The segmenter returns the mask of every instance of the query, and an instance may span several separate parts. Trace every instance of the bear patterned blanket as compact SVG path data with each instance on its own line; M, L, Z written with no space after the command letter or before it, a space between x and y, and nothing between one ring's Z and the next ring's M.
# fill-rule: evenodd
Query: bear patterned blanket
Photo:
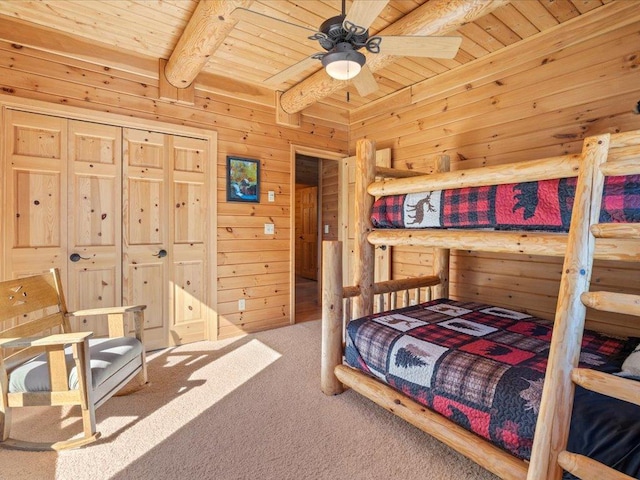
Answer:
M446 299L440 299L418 305L372 315L348 323L345 355L346 363L375 377L458 424L523 459L530 458L534 431L538 414L552 328L551 323L523 313L473 302L459 302ZM581 367L600 368L619 360L618 371L622 361L621 356L630 352L628 341L586 330L582 341Z
M382 197L375 201L371 217L374 228L483 228L521 230L568 231L577 178L568 178L482 187L474 187ZM640 222L640 175L606 177L600 223L611 223Z

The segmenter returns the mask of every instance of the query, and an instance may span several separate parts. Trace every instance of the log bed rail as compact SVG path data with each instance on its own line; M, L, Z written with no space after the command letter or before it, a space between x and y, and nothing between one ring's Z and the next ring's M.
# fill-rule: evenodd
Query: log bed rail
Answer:
M638 383L607 374L576 368L587 307L640 316L640 296L606 292L588 292L593 258L640 262L640 224L598 224L604 179L608 175L640 175L640 131L595 136L585 139L582 154L455 172L439 171L428 176L407 176L375 182L375 143L367 139L357 142L355 277L356 287L342 287L341 250L340 242L323 242L323 291L321 388L326 395L339 394L348 386L458 451L503 479L559 480L564 469L583 479L626 479L631 478L583 456L564 451L568 436L574 385L638 404L640 397ZM448 296L448 249L455 249L565 256L547 370L530 463L522 461L367 375L343 364L343 318L358 318L373 313L374 295L410 288L411 282L394 280L380 284L373 284L372 259L374 245L422 245L436 248L438 255L433 274L414 281L438 290L436 298ZM374 230L368 216L374 196L536 180L579 176L569 234L555 233L454 230ZM354 312L345 312L344 298L356 299Z

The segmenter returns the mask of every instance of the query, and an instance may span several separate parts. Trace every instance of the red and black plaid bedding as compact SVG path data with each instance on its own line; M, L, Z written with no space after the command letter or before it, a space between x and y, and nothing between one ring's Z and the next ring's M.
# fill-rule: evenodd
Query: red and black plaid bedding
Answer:
M475 302L463 302L441 299L419 305L377 314L348 323L345 355L347 364L379 379L458 424L523 459L530 458L533 437L540 401L552 328L551 323L522 313ZM581 367L597 368L608 364L628 351L630 342L586 330L582 341Z
M379 228L484 228L555 231L568 231L577 178L568 178L482 187L475 187L382 197L375 201L371 216L374 227ZM640 222L640 175L606 177L600 223L625 223Z

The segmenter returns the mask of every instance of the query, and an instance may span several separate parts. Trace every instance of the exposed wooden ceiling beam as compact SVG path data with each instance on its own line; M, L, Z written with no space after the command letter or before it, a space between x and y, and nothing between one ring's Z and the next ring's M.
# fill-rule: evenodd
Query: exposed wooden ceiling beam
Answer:
M430 0L378 33L378 35L442 35L452 32L462 25L473 21L504 5L508 4L510 0ZM320 70L281 95L281 108L287 113L291 114L299 112L318 101L345 87L345 82L336 80L328 76L324 70ZM394 61L394 57L380 54L375 55L366 52L366 64L372 72L384 68Z
M172 53L165 68L166 79L176 88L185 88L189 86L200 72L210 57L222 43L234 27L237 22L230 17L230 13L238 7L248 8L254 0L200 0L182 35Z

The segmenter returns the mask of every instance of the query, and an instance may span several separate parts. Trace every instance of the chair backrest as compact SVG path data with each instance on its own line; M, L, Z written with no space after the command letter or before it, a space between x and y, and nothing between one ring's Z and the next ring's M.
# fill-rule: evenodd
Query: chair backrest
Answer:
M24 338L57 331L61 333L70 332L70 325L68 319L64 316L67 312L59 273L57 269L52 269L47 273L0 282L0 338ZM41 349L30 348L2 352L6 355L5 360L7 368L39 353Z

